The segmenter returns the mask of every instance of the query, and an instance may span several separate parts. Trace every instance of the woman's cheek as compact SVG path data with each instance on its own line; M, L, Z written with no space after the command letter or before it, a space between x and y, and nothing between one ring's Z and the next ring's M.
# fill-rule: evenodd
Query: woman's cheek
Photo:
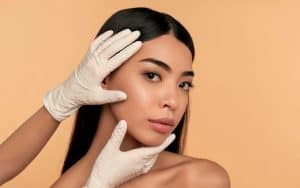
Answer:
M123 101L116 103L112 104L112 106L116 114L118 114L122 117L119 118L128 117L126 118L132 117L128 114L133 114L135 117L138 113L141 117L142 116L149 111L150 107L154 102L153 98L155 98L155 95L151 89L147 85L137 81L136 82L130 81L129 80L128 84L115 85L114 90L120 90L126 93L127 95L127 99Z
M146 103L151 97L151 84L146 82L140 78L138 79L129 80L129 82L127 82L131 84L127 84L123 91L126 92L128 100L131 100L137 102L142 102Z

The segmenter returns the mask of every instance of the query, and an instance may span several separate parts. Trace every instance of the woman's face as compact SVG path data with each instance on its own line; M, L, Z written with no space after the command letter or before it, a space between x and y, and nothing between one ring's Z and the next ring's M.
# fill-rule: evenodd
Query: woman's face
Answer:
M144 42L141 49L119 68L106 78L105 88L112 90L119 90L124 91L127 95L127 100L121 102L109 104L109 108L114 118L118 121L123 119L127 121L128 129L128 134L142 144L150 146L155 146L161 144L175 129L183 116L188 104L189 94L189 89L191 85L193 76L192 67L192 56L190 50L181 42L172 35L167 34L148 41ZM154 126L162 126L161 123L170 123L174 126L167 126L171 130L158 131Z

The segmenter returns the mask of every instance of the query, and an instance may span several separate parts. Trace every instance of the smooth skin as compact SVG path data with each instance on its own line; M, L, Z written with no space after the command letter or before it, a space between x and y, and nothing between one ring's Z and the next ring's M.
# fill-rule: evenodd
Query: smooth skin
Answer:
M87 154L54 183L53 187L76 187L80 188L84 186L89 176L90 172L97 157L106 143L118 121L122 119L126 120L128 124L128 131L121 146L121 150L125 151L139 147L146 146L153 146L161 144L166 137L175 129L186 109L189 101L189 95L188 90L193 78L192 74L184 74L182 73L192 71L192 57L188 48L171 34L167 34L148 41L144 42L142 48L118 69L105 79L103 87L107 89L122 90L127 94L127 100L117 103L104 105L100 116L99 128ZM119 186L124 188L131 187L183 187L224 188L230 188L229 177L224 168L214 162L204 159L195 158L163 151L159 155L158 159L152 168L148 173L135 178ZM149 118L159 118L162 117L168 117L173 119L175 125L170 132L166 134L162 134L155 131L149 126ZM155 59L165 63L165 65L154 63L149 58Z
M218 164L212 161L205 159L197 159L187 159L180 163L174 164L167 168L152 171L147 174L140 176L119 186L119 188L136 188L140 187L147 188L169 188L167 187L178 188L230 188L230 182L228 174L225 169Z

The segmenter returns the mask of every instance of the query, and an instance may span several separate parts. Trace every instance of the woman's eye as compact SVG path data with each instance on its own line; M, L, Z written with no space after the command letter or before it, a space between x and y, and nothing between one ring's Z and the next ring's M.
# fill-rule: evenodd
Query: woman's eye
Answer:
M160 75L158 73L152 72L147 72L143 74L147 77L147 79L154 81L156 81L160 80Z
M180 83L179 87L183 88L186 92L187 91L194 86L192 84L191 82L183 82L181 83Z

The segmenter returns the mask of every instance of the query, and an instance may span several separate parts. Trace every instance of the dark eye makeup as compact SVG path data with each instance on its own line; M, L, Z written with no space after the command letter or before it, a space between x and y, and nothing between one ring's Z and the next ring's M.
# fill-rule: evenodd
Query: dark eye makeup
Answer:
M144 74L143 75L147 78L146 79L152 82L154 82L161 81L162 79L161 75L159 73L152 71L146 71L142 73ZM183 88L184 91L189 91L189 89L194 87L194 86L191 82L187 81L183 81L185 82L181 82L179 85L179 87Z

